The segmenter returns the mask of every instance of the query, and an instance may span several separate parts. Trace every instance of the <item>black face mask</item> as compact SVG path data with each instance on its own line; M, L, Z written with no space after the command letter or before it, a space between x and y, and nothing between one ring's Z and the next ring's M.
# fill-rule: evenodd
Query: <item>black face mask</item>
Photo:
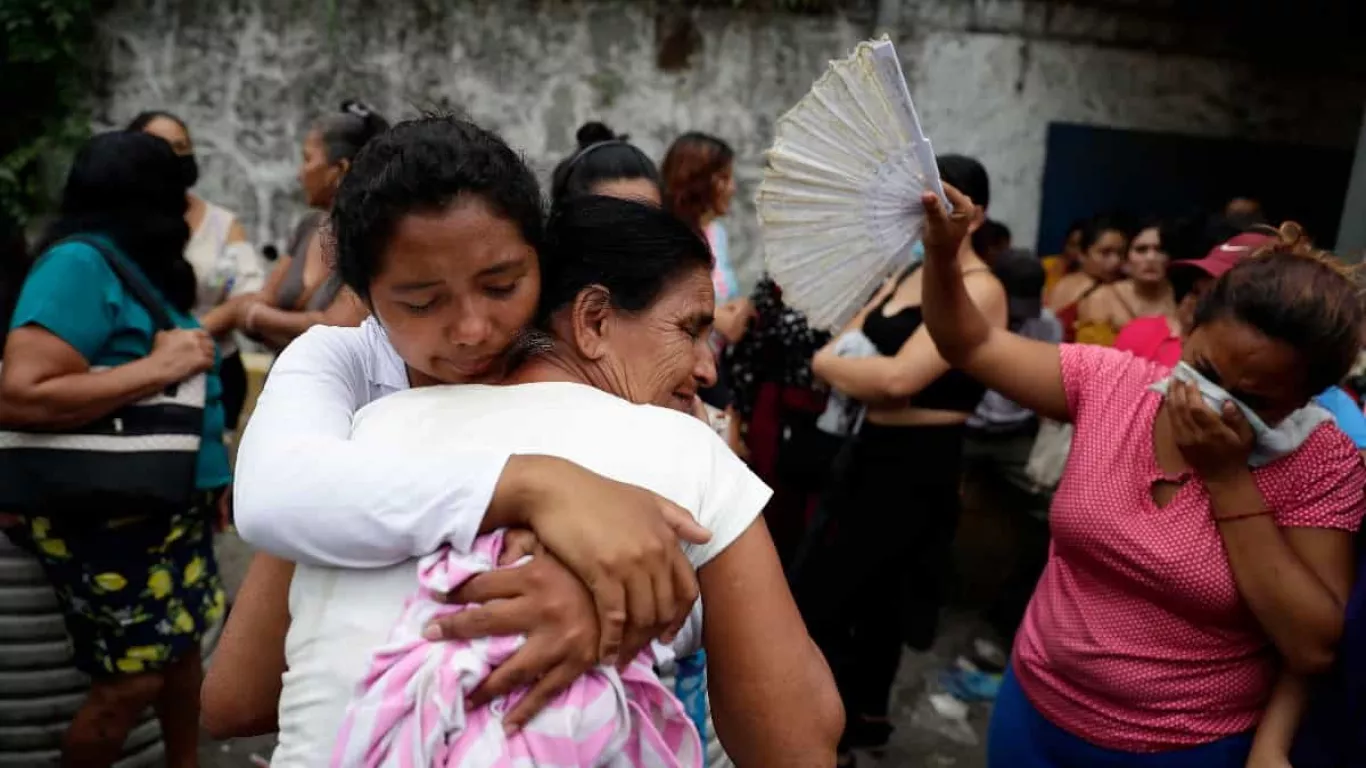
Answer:
M197 182L199 175L199 170L195 154L179 155L178 157L182 181L186 189L192 188Z

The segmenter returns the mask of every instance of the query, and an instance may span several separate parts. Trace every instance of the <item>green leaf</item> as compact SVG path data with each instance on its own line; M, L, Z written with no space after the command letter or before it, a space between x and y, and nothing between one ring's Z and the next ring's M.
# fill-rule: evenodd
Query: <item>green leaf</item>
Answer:
M89 117L85 100L90 90L92 63L98 59L90 47L95 37L95 4L90 0L0 0L0 50L7 52L0 64L0 102L26 105L17 115L9 116L0 136L0 209L23 220L52 206L52 191L45 188L44 165L66 155L88 135Z

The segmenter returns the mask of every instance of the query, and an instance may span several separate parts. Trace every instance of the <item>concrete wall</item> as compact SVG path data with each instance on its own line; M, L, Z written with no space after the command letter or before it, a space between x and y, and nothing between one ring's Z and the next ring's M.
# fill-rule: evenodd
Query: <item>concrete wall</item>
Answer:
M1328 78L1304 80L1265 77L1249 64L1180 54L1156 55L1140 51L1048 42L1029 42L1001 35L933 32L908 39L901 48L914 75L913 94L937 150L975 155L987 166L994 187L991 215L1009 225L1022 246L1034 243L1040 208L1046 132L1049 122L1060 121L1120 128L1352 147L1360 120L1361 86ZM1359 94L1344 100L1343 91Z
M185 116L201 149L203 195L236 208L260 241L281 240L301 210L294 177L301 140L312 119L351 96L367 100L393 119L427 108L458 108L501 133L546 173L571 148L576 125L596 117L631 135L648 152L659 158L673 136L689 128L717 133L737 148L740 195L728 225L744 278L759 270L757 233L751 203L774 119L801 96L829 58L843 55L872 29L872 14L818 17L711 10L690 14L701 42L686 68L666 73L657 66L659 30L671 17L649 2L418 0L235 0L121 0L102 22L105 87L99 97L97 123L115 126L143 108L164 107ZM993 215L1010 225L1021 243L1033 242L1037 225L1047 124L1054 120L1221 136L1235 135L1348 146L1355 140L1363 87L1346 76L1316 72L1272 78L1252 64L1171 45L1189 39L1166 26L1090 9L1057 11L1023 0L988 2L904 0L895 37L924 123L939 150L975 154L988 166L994 186Z

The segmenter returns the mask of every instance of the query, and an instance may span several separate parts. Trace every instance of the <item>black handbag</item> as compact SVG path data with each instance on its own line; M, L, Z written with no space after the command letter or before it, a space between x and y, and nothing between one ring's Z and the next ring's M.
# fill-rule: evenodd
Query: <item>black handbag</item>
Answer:
M146 399L122 407L90 423L72 429L44 431L0 428L0 510L25 514L103 518L115 512L166 513L182 512L192 505L204 419L206 374L198 374ZM80 242L98 250L130 294L148 310L158 331L177 328L149 283L126 258L94 239L75 237L61 242Z

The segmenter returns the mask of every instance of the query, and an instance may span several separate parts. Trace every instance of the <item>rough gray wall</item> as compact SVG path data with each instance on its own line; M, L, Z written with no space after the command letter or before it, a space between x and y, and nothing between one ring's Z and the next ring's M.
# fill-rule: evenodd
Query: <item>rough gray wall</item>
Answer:
M717 133L736 146L740 192L728 225L744 278L758 270L758 243L751 202L774 120L801 96L829 59L843 55L869 31L869 20L713 11L693 14L702 42L688 69L667 74L656 67L657 8L650 2L570 0L389 0L122 0L102 22L106 86L99 100L97 123L115 126L143 108L167 108L187 118L201 151L203 195L237 209L260 241L281 240L300 211L295 174L300 143L311 121L350 96L367 100L392 119L426 108L459 108L522 148L544 174L571 148L576 125L597 117L626 132L657 159L677 133L691 129ZM1267 78L1250 66L1223 59L1140 51L1113 18L1090 11L1061 19L1068 41L1051 40L1027 1L941 2L905 0L896 37L925 126L939 150L973 153L986 163L995 188L992 214L1012 227L1020 242L1032 242L1037 225L1046 126L1054 120L1212 135L1238 135L1350 145L1355 136L1363 88L1340 77Z
M343 1L339 18L332 24L317 1L210 3L127 0L103 21L109 77L98 120L113 126L148 106L166 108L186 118L202 153L201 194L235 208L251 224L259 241L282 239L301 210L295 175L300 143L311 121L349 96L363 98L393 120L427 108L459 108L527 153L544 176L573 146L573 131L585 120L598 118L629 134L648 154L660 159L672 138L686 129L704 130L725 137L737 150L738 205L730 223L735 251L748 255L755 236L751 201L757 184L760 159L776 116L798 99L831 56L846 50L859 38L855 28L839 20L721 13L698 17L703 46L686 72L664 74L655 67L655 15L647 3L459 2L453 12L429 15L418 0L395 0L386 7Z

